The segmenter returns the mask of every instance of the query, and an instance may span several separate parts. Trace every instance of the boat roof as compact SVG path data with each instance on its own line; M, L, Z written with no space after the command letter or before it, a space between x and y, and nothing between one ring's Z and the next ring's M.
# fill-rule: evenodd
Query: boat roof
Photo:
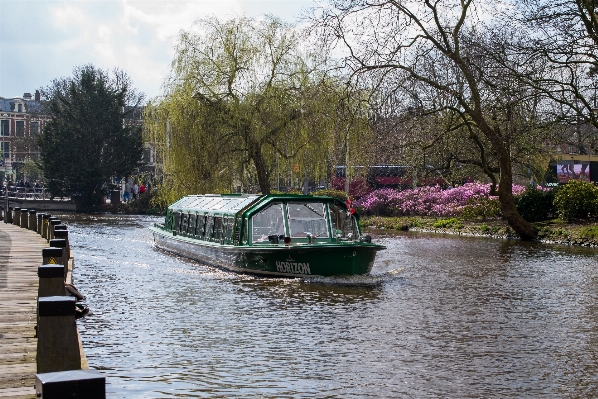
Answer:
M172 211L217 213L228 214L236 214L242 211L247 216L252 214L274 202L291 202L295 201L306 202L312 201L317 202L334 202L344 207L346 205L341 201L335 198L306 195L288 194L272 194L268 195L248 194L206 194L204 195L190 195L184 197L167 207Z
M184 197L169 206L169 209L177 210L196 211L218 211L228 213L235 213L262 197L261 195L235 194L207 194L205 195L192 195Z

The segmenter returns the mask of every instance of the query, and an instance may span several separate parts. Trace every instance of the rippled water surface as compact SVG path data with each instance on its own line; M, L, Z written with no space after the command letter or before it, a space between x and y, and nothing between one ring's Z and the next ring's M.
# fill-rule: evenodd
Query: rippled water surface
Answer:
M93 314L78 322L90 367L101 370L107 377L109 398L234 397L259 398L381 398L436 397L469 398L546 397L595 397L598 387L598 254L596 250L498 240L405 234L377 239L389 248L379 254L371 277L351 279L324 279L313 281L256 278L228 273L154 250L148 226L158 218L102 215L84 216L65 215L61 217L70 225L70 238L75 254L75 282L85 295Z

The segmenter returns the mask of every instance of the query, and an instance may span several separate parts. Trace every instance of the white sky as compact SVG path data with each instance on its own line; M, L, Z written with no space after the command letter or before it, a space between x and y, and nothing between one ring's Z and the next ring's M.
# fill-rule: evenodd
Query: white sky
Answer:
M81 0L58 1L54 0L0 0L0 96L7 98L22 96L24 92L34 93L36 89L49 85L52 79L71 76L74 66L90 63L102 69L122 68L132 79L134 86L150 99L160 94L160 88L173 57L173 45L179 31L190 28L195 20L208 15L214 15L223 18L239 15L254 17L269 13L289 22L297 22L304 11L315 3L310 0L165 0L160 1L112 0L93 1Z

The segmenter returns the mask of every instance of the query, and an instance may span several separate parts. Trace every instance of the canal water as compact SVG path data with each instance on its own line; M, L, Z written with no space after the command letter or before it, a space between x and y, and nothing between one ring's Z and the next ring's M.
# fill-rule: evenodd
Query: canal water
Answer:
M594 398L598 389L598 250L490 239L405 233L376 239L389 248L378 255L371 277L311 280L258 278L228 273L154 250L148 227L159 218L140 216L88 215L64 215L60 217L70 225L70 238L75 254L75 283L86 295L92 314L78 322L90 366L106 375L109 398L410 398L414 397L465 398Z

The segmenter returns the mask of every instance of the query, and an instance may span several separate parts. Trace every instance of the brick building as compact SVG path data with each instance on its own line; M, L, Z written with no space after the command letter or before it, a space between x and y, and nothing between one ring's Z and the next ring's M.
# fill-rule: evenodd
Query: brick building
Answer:
M36 160L39 156L39 151L37 145L37 137L50 117L42 114L42 109L39 91L36 91L34 97L29 93L25 93L23 97L9 98L0 97L0 175L9 179L24 179L28 177L23 175L23 166L27 160Z

